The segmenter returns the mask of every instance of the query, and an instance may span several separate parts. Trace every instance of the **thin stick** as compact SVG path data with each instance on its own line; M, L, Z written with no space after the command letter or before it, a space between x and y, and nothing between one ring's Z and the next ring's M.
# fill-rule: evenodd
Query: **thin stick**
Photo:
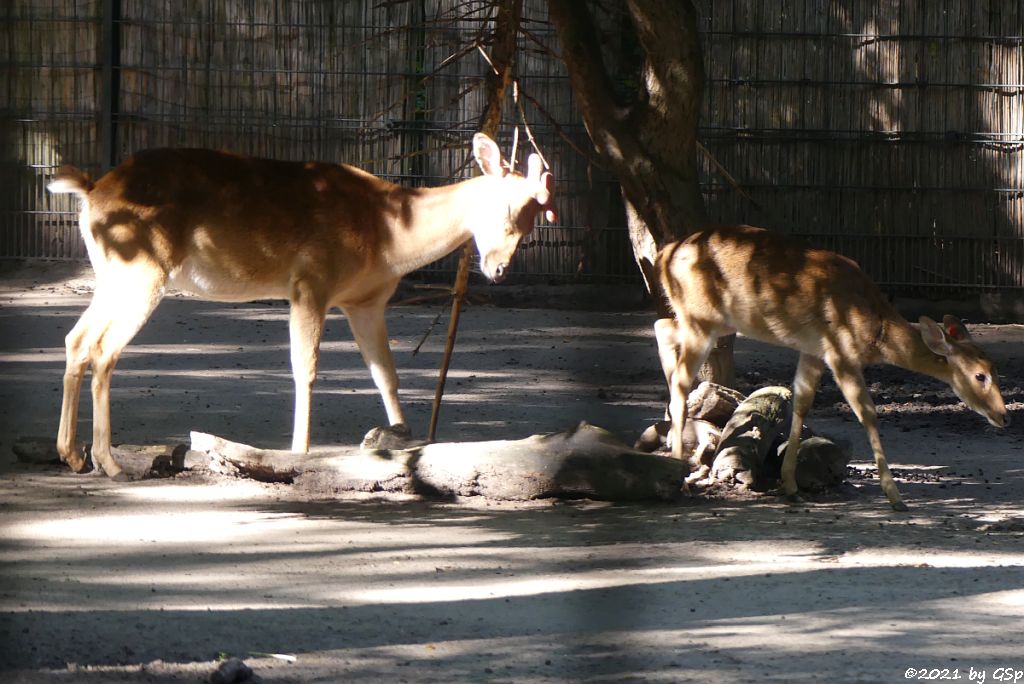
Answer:
M473 250L473 241L469 240L464 244L452 293L452 305L444 354L435 393L427 438L428 442L434 442L435 440L441 402L444 392L448 372L455 344L462 305L468 285L469 273L469 266Z
M423 335L421 339L412 352L413 356L417 355L424 344L435 328L448 305L446 301ZM437 297L437 295L431 295L431 297Z
M550 169L550 166L537 144L528 123L524 108L518 96L519 89L518 86L518 80L513 80L513 91L515 104L517 105L527 138L531 144L535 152L541 160L542 164L545 169Z

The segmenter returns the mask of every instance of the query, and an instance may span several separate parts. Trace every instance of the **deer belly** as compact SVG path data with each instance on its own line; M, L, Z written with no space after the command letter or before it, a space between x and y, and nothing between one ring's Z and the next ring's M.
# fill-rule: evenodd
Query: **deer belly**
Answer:
M257 299L288 299L288 282L281 283L238 270L228 268L201 258L189 257L170 273L168 279L168 286L209 300L234 302L249 301Z
M766 307L765 310L750 311L741 318L734 318L730 321L731 327L744 336L763 342L792 349L821 358L825 351L822 333L813 322L789 319L788 317Z

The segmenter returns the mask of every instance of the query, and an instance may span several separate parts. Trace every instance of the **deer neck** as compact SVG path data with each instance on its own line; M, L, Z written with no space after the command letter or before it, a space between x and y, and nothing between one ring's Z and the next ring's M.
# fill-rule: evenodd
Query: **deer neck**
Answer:
M884 361L896 366L924 374L942 381L949 383L950 379L949 367L945 359L931 351L925 344L917 326L900 317L884 321L883 328L878 344L878 349Z
M385 249L387 262L399 274L405 274L443 257L473 236L470 228L472 217L477 213L476 208L485 196L485 178L478 177L450 185L437 188L398 188L393 196L393 219L388 227L390 234Z

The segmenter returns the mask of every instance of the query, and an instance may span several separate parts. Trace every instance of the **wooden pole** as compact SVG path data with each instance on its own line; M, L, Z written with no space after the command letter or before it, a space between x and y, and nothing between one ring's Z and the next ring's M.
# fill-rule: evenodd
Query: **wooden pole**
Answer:
M470 240L463 245L455 281L452 291L452 305L444 354L439 372L438 382L436 387L427 439L430 443L435 441L436 431L440 407L445 388L446 380L455 343L462 305L468 288L469 266L473 251L474 242Z

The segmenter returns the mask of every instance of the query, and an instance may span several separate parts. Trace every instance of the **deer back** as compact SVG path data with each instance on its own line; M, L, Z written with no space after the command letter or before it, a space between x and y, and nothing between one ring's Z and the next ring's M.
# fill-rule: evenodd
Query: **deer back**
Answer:
M883 321L898 316L879 290L851 259L825 250L812 249L799 240L749 226L717 226L700 231L679 242L669 244L659 252L657 264L662 286L678 319L700 334L719 335L736 331L753 338L821 356L830 348L866 364L878 357L873 342L881 332Z

